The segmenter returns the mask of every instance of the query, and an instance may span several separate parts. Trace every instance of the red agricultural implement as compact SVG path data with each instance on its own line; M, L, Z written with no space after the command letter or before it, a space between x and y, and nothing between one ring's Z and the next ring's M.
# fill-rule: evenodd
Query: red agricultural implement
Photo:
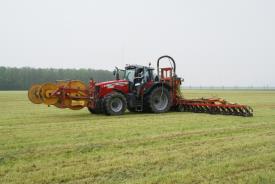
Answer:
M169 56L161 56L157 62L157 75L154 74L154 68L146 66L134 65L127 65L124 70L116 68L114 75L116 76L116 80L98 83L93 80L90 80L88 87L82 82L77 80L65 81L58 81L55 83L46 83L42 85L33 85L28 92L28 96L31 102L38 104L43 103L47 105L53 105L59 108L69 108L73 110L78 110L87 107L90 112L97 114L103 113L109 115L122 115L127 109L131 112L144 112L163 113L172 110L201 113L219 114L226 115L235 115L248 117L253 115L253 110L250 106L229 103L223 99L217 98L186 99L182 97L180 87L183 80L176 75L176 64L173 58ZM160 68L160 61L165 58L169 59L171 66ZM119 73L123 73L122 79L120 79Z

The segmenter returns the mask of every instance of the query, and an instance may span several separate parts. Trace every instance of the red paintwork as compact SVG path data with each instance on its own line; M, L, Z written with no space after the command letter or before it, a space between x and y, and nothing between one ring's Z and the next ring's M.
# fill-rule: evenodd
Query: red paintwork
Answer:
M99 86L100 88L99 95L98 93L98 98L101 98L114 91L119 91L123 93L124 94L128 94L129 92L129 84L127 80L113 80L115 81L110 81L98 83L95 84L95 86Z
M161 68L161 77L162 79L171 80L171 79L173 75L173 68L171 67L167 67L165 68Z
M141 91L141 94L144 94L144 91L147 89L151 88L153 85L154 83L155 82L151 80L146 83Z

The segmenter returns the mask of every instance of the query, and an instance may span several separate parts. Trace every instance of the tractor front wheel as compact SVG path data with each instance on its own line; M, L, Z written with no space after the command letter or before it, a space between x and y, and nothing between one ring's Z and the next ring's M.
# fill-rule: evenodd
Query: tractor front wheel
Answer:
M101 109L99 108L91 109L93 108L88 107L89 112L92 114L100 114L101 113Z
M96 107L94 108L92 108L88 107L89 112L93 114L99 114L103 113L102 102L101 98L100 100L96 101L96 105L95 103Z
M110 94L104 98L104 109L106 114L109 115L121 115L125 112L127 104L126 99L123 94L117 93L112 93Z

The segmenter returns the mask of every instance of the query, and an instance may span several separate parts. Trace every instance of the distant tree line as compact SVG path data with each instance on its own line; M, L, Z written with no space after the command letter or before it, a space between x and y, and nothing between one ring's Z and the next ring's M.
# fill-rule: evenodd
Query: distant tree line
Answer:
M92 78L98 82L106 81L114 79L112 72L105 70L83 69L44 69L38 68L40 69L26 67L20 68L0 67L0 90L25 90L29 88L32 84L50 82L54 82L57 80L80 80L86 83Z

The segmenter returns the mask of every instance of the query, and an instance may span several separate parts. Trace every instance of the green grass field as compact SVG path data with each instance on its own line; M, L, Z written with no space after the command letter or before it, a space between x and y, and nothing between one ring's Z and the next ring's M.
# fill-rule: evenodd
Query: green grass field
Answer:
M173 112L162 114L128 114L121 116L113 117L102 115L91 115L86 109L77 111L59 109L42 105L34 105L28 101L26 92L0 92L0 183L92 183L166 183L275 183L275 91L227 91L185 90L185 97L209 97L216 96L225 98L230 101L246 104L252 106L255 112L253 118L202 114Z

